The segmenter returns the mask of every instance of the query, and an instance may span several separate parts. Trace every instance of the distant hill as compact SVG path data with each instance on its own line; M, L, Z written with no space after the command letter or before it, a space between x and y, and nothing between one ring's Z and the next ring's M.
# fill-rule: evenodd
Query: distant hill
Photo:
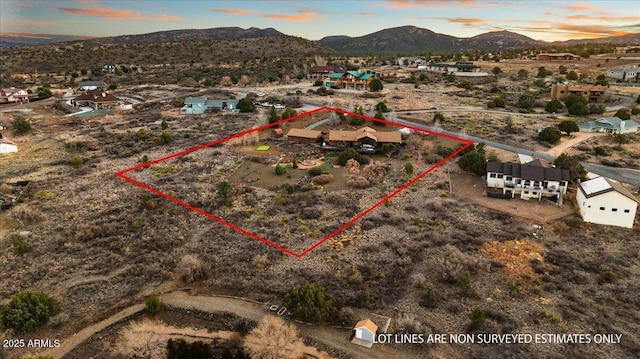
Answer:
M578 45L597 42L597 43L610 44L626 45L631 44L640 44L640 33L631 34L611 37L596 39L580 39L563 41L559 41L548 43L546 44L555 45L564 45L569 46L574 45Z
M473 37L459 40L461 47L468 51L481 50L487 50L492 51L510 49L529 48L542 45L542 42L535 40L523 35L508 31L496 31L481 34Z
M0 33L0 47L8 47L31 46L43 45L47 44L71 41L91 39L94 37L65 35L35 34L5 32L7 33Z
M253 27L247 29L243 29L239 27L219 27L221 28L175 30L154 32L145 34L133 35L126 35L111 37L98 38L85 42L88 44L97 44L101 45L110 44L123 44L127 45L147 43L161 43L208 40L222 40L239 39L256 38L283 35L284 34L272 28L261 29Z

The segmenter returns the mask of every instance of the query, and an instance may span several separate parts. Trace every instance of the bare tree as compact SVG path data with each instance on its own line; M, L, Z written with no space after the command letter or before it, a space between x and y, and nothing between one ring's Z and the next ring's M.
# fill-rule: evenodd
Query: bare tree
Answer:
M244 347L253 359L300 359L304 354L304 346L294 325L286 322L282 319L278 317L266 315L258 324L245 338Z
M133 321L120 332L119 345L115 345L114 348L117 352L124 355L129 358L163 359L167 356L166 351L166 345L167 335L171 332L171 328L159 321L146 320L142 321Z

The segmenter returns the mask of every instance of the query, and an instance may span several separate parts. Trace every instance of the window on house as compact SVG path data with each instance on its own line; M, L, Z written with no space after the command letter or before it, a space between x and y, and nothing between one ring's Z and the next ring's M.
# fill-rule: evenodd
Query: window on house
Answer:
M529 193L529 191L524 191L524 193L528 195Z
M612 212L616 212L619 210L616 208L612 208Z
M533 195L537 195L537 192L535 191L532 192Z
M600 210L603 211L605 210L605 207L600 207Z
M533 186L538 186L539 184L539 182L538 181L534 181L533 184Z
M507 176L506 179L508 181L512 181L512 176Z
M588 205L588 208L591 208L591 205Z
M530 185L530 181L528 180L527 179L524 183L525 186L529 186Z
M492 173L488 176L491 178L496 178L496 174L494 173Z
M630 210L629 209L625 209L624 212L625 213L630 213Z
M500 179L503 178L503 174L498 174L497 177L498 178Z
M560 184L560 186L566 186L567 184L567 182L566 181L562 181Z

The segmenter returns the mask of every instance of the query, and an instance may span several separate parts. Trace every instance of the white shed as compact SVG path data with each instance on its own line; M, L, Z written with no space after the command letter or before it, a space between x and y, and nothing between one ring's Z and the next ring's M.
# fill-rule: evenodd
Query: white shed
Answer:
M2 154L14 152L18 152L18 145L6 139L2 138L0 138L0 154Z
M584 221L597 224L617 226L629 228L633 227L636 212L639 201L634 195L618 183L602 177L599 177L580 183L576 198L580 213Z

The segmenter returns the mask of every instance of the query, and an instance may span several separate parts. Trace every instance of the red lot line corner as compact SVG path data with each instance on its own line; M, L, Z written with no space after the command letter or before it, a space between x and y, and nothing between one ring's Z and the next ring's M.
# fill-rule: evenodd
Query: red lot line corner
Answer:
M286 119L242 132L188 149L119 171L115 175L133 184L213 220L288 254L298 258L302 258L327 241L349 227L385 202L401 192L472 145L472 141L444 134L374 118L349 112L341 109L328 107L321 107L314 110L302 113ZM382 123L393 126L406 128L423 133L447 138L465 143L465 145L433 166L418 175L413 179L350 220L302 252L298 253L271 241L214 215L139 181L127 176L127 173L144 168L203 149L214 146L233 139L287 122L295 120L323 110L327 110Z

